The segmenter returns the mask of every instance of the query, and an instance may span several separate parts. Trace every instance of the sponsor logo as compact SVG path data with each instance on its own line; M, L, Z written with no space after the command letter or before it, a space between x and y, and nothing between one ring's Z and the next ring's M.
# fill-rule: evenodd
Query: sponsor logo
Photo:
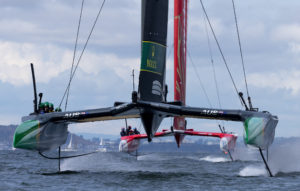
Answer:
M156 46L152 45L152 57L156 56L155 55L155 47Z
M162 91L161 84L159 81L155 80L154 82L153 80L152 87L152 94L161 96L162 95Z
M141 71L145 71L154 73L159 75L163 75L164 70L165 66L165 57L166 47L157 43L148 41L143 41L142 46L142 50L141 67Z
M202 112L207 115L214 115L219 114L219 111L217 110L203 110Z
M70 118L77 117L80 115L84 115L87 113L85 112L75 112L71 113L66 113L65 116L66 118Z
M148 68L156 69L157 67L157 62L156 61L151 59L147 59L147 63L146 64Z

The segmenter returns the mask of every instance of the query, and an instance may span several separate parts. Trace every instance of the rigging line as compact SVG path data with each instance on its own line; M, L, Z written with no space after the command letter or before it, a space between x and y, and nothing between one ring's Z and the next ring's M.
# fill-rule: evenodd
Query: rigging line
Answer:
M243 56L241 43L238 24L237 18L235 5L234 0L232 0L233 9L234 13L235 21L236 29L238 40L240 53L242 64L244 76L244 79L246 88L247 96L250 97L248 87L246 75L245 68L244 60Z
M221 48L214 31L212 27L211 23L208 17L207 13L203 4L202 0L200 0L201 5L204 12L209 25L212 32L220 53L222 57L224 63L229 74L235 90L238 97L242 105L244 104L241 102L241 98L239 97L239 93L235 83L232 75L228 65L227 63L224 55Z
M200 83L201 88L203 91L207 100L207 103L208 101L210 107L213 108L207 93L202 82L200 77L194 64L190 54L188 50L187 49L188 57L189 57L195 72L198 79Z
M219 108L222 109L221 101L220 96L218 84L216 74L214 63L214 61L212 51L209 35L207 26L207 22L205 18L205 16L203 13L203 18L205 29L206 34L207 38L207 43L208 45L210 58L211 64L213 70L214 82L216 90L216 93L217 95ZM225 124L224 121L221 122L224 128ZM218 122L219 124L218 123L219 127L220 122Z
M82 0L80 15L78 23L78 25L76 37L74 49L72 63L71 69L69 82L71 81L71 77L73 72L74 65L76 53L78 40L79 33L81 22L82 14L83 10L84 0ZM70 89L70 86L68 86L67 95L65 105L65 110L66 112L68 101Z
M192 59L190 54L188 50L187 51L188 55L190 59L195 72L198 79L200 83L200 85L204 93L207 100L207 103L208 101L210 107L213 108L213 107L208 96L203 84L200 77L198 73L198 71L195 66ZM217 125L220 126L220 124L219 120L215 120ZM224 124L223 122L223 126L224 128Z
M62 102L63 101L65 96L67 92L68 87L69 87L74 76L80 62L84 52L86 48L92 33L97 22L100 14L103 8L105 1L106 0L103 0L103 1L98 13L93 25L88 37L85 43L84 47L78 60L75 68L72 74L70 79L72 80L70 81L69 81L68 85L65 91L62 99L59 105L59 107L61 106Z
M207 26L206 20L204 15L203 17L205 26L205 29L207 38L207 42L209 50L210 60L213 71L213 73L215 85L218 101L219 106L222 110L222 106L221 104L219 90L217 81L216 76L215 68L214 65L214 61L212 53L211 45L209 36Z
M140 119L139 121L138 125L139 123L138 127L138 131L141 132L142 128L141 130L142 124Z

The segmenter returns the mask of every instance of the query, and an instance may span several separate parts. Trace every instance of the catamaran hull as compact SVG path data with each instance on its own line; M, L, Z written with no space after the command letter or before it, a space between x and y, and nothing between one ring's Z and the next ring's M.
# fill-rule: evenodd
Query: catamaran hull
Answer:
M140 140L138 139L124 139L120 141L119 147L119 151L122 152L133 152L137 150L140 144Z
M58 147L66 142L68 134L67 127L67 123L54 123L52 122L42 123L38 120L28 120L19 125L15 131L13 144L15 148L18 148L32 150L36 150L41 152L58 148Z
M220 139L220 149L224 152L226 153L234 150L236 144L237 136L238 135L233 135L235 136L225 136Z

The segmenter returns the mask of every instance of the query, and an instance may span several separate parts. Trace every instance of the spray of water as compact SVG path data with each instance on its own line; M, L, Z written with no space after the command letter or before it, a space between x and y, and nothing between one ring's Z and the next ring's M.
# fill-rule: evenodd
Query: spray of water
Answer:
M199 161L203 161L216 163L223 162L227 162L232 161L228 158L222 157L211 156L207 156L199 159L201 160Z
M100 152L95 154L82 157L68 159L62 161L61 166L61 171L78 171L101 172L112 172L120 171L124 172L141 171L155 172L159 172L162 170L158 168L154 168L151 166L147 166L147 161L162 161L167 160L167 156L161 158L159 154L154 154L139 156L137 157L137 161L135 156L128 155L127 153L111 152Z
M235 149L233 153L232 151L232 155L235 161L260 161L259 155L259 151L255 148L256 149L246 147L244 146L240 146L236 148Z
M95 154L82 157L73 158L65 160L62 161L61 165L61 169L64 171L68 170L73 171L90 171L94 172L105 171L109 171L118 169L119 170L128 170L128 165L132 160L122 156L123 153L110 153L100 152Z
M242 177L249 176L268 176L268 174L266 170L265 169L264 165L260 165L256 166L252 165L250 165L244 168L239 172L239 176L244 176Z
M291 173L300 172L300 155L299 150L300 140L291 138L290 140L286 141L283 143L277 143L272 146L269 151L269 158L268 163L270 168L273 175L275 175L279 173ZM239 173L240 176L264 176L268 175L264 165L250 165L242 169ZM248 156L252 156L252 159L256 159L257 160L262 161L261 157L257 154L258 150L254 150L255 152L254 154L253 150L251 155L247 154ZM242 154L238 154L239 157ZM265 155L266 157L266 152Z
M282 144L278 144L270 149L269 162L270 167L273 173L276 174L280 172L285 173L287 173L300 172L300 155L299 151L300 141L299 139L294 139Z
M81 158L82 157L67 160L62 162L62 170L92 170L100 171L121 170L125 171L134 169L135 170L145 170L145 168L142 164L137 162L137 161L162 161L169 160L173 158L173 156L164 155L160 154L154 154L139 156L136 162L132 157L118 153L100 153L94 155L88 156ZM300 139L292 139L279 143L273 144L269 151L269 158L268 163L273 175L278 175L278 173L291 173L300 172L300 153L299 151ZM238 161L243 161L250 162L250 164L240 170L239 175L242 176L268 176L267 172L257 149L250 149L242 146L237 148L233 154L233 158ZM228 162L230 161L229 157L225 156L208 156L200 158L200 161L213 162L213 163ZM188 157L184 155L185 159ZM105 164L109 163L109 165Z
M138 156L137 160L142 161L161 161L170 160L171 157L167 156L169 155L165 155L154 153L149 153L151 154L146 154Z

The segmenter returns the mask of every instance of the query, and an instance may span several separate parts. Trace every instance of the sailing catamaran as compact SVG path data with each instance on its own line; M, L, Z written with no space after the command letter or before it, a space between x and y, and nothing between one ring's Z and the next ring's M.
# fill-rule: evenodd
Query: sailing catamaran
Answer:
M243 123L245 132L245 144L254 146L262 150L267 149L273 141L278 118L268 112L248 109L244 110L232 109L222 109L193 107L185 105L185 59L185 54L186 44L180 44L180 42L186 42L186 27L181 27L187 25L180 20L187 17L187 6L180 6L188 0L175 0L175 7L178 6L180 11L175 14L175 26L179 28L174 37L178 42L174 44L180 52L174 53L177 61L175 80L175 90L179 93L175 97L174 101L168 102L166 98L167 96L167 87L165 83L166 71L166 49L168 14L168 8L169 4L168 0L142 0L142 19L141 62L139 80L138 91L133 91L131 97L131 102L116 102L110 107L85 110L58 112L39 113L34 72L32 64L32 71L34 91L34 112L26 116L22 117L22 122L15 131L13 145L17 148L32 150L41 153L59 148L59 160L60 158L60 147L66 142L68 134L68 125L74 123L81 123L97 121L136 118L140 118L142 122L149 143L155 135L163 119L173 117L174 119L174 129L169 130L175 135L178 146L181 143L185 134L179 132L186 131L186 127L185 118L191 118L234 121Z
M108 151L107 150L106 146L105 148L105 143L102 137L100 140L100 141L99 145L97 149L97 151L104 152Z
M62 151L70 152L71 151L76 151L76 150L73 145L73 135L71 134L69 143L66 148L62 149Z

